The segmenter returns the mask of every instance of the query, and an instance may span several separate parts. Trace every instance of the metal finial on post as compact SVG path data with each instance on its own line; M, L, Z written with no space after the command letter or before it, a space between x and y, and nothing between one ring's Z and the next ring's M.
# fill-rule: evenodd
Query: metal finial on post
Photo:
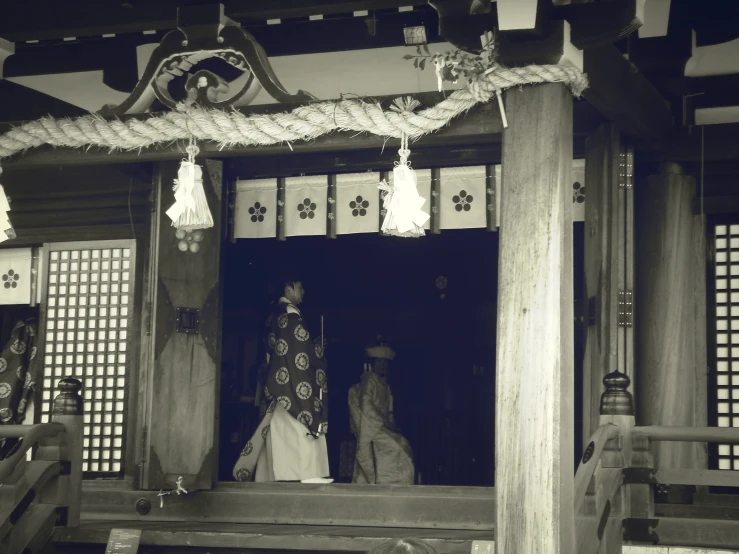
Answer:
M634 405L632 396L628 389L631 382L628 376L617 370L606 375L603 379L603 383L606 389L601 396L600 405L600 415L622 415L631 416L635 415Z
M72 378L65 378L60 380L57 386L60 392L54 399L52 413L55 415L83 415L83 400L80 394L82 386L82 384L79 380Z

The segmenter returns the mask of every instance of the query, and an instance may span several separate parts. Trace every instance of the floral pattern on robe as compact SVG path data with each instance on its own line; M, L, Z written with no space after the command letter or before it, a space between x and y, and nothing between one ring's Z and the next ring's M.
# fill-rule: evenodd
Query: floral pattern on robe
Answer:
M0 358L0 424L22 424L25 418L27 406L33 395L36 385L36 366L35 362L37 351L37 328L35 319L31 318L24 321L19 321L14 328L10 339L3 349ZM6 442L0 438L0 452L8 451Z

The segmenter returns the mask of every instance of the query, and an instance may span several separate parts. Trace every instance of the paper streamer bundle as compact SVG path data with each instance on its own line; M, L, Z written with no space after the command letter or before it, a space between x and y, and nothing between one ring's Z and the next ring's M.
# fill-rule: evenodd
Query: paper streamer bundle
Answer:
M174 188L175 204L170 207L166 213L172 220L172 225L179 230L189 231L210 228L214 225L211 212L208 206L203 185L202 168L194 162L199 150L192 140L186 150L188 154L188 159L181 162Z
M393 183L392 188L384 179L377 187L384 192L383 203L386 214L381 229L386 234L405 237L417 237L425 235L423 225L430 219L430 215L421 209L427 200L418 194L417 185L417 178L408 161L409 153L407 137L404 133L401 142L401 148L398 152L401 159L395 165L393 172ZM407 98L403 100L396 100L394 108L398 111L411 111L420 104L416 99Z
M2 185L0 185L0 243L15 237L11 222L10 222L8 213L10 210L10 205ZM2 173L2 167L0 167L0 176Z

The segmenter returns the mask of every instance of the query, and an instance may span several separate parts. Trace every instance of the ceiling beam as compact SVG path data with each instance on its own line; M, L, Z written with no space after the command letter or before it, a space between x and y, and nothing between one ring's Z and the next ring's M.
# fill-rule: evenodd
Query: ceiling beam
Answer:
M115 34L134 33L155 30L171 30L176 28L177 6L186 2L175 0L150 1L134 3L132 8L122 7L122 3L87 0L68 2L28 0L20 10L16 3L3 3L0 9L0 37L16 42L35 40L47 40ZM363 1L299 0L242 0L229 2L225 10L226 16L241 23L282 19L389 9L411 6L426 6L426 0L367 0Z
M40 92L7 80L0 79L0 97L2 101L0 105L0 122L17 121L26 121L35 120L48 115L52 115L56 117L74 117L87 114L85 110L61 100ZM4 132L1 123L0 132Z
M347 19L330 19L272 25L244 25L243 28L252 34L270 57L404 46L403 27L425 24L428 42L433 43L440 41L437 32L437 16L433 9L425 9L378 16L374 35L369 34L364 17L354 17ZM117 91L130 92L138 81L136 62L136 47L146 44L159 44L165 33L157 33L151 35L131 34L107 38L95 37L60 43L20 44L14 55L9 57L5 65L7 78L37 75L101 70L119 73L125 71L128 81L125 86L113 86ZM133 73L133 83L129 76Z
M648 156L644 161L699 162L702 150L705 162L736 160L739 149L739 123L728 123L689 128L683 127L674 133L666 151Z
M659 94L648 80L612 45L588 49L584 51L584 71L588 76L590 87L584 91L584 97L607 118L617 125L622 132L629 137L637 148L649 151L661 151L667 148L669 135L673 128L673 116L668 102Z

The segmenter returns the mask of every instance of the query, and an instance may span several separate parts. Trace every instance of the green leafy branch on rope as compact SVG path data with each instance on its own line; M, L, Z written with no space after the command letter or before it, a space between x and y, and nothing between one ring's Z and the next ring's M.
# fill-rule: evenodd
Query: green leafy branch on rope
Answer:
M457 83L459 76L463 77L468 83L500 66L497 62L499 53L496 49L497 43L492 33L482 36L483 48L479 55L472 54L458 49L441 53L431 54L427 44L417 46L416 55L407 54L402 57L406 60L414 60L414 67L424 71L428 62L436 68L436 73L440 82L446 82Z

